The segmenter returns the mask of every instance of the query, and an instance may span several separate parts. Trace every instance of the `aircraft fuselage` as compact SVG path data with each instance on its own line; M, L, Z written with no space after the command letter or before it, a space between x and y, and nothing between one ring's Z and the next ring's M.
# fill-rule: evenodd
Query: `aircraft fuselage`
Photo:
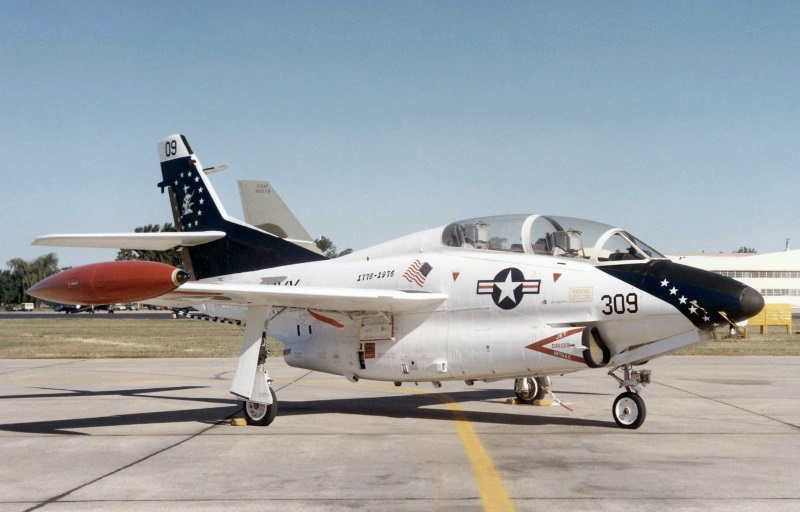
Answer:
M567 373L587 368L584 347L590 347L592 329L612 355L628 348L696 330L694 323L675 306L580 259L472 249L440 247L427 243L439 230L433 230L392 243L394 248L379 246L332 261L306 263L214 278L218 281L283 286L299 286L388 289L446 293L449 297L436 311L389 315L373 313L358 315L326 312L323 316L343 326L337 327L305 311L274 309L267 333L285 344L284 358L291 366L359 378L388 381L486 380ZM244 318L244 309L207 303L206 312L213 316ZM408 276L413 265L430 267L427 276ZM416 251L398 255L396 247L415 246ZM595 359L597 367L609 363Z

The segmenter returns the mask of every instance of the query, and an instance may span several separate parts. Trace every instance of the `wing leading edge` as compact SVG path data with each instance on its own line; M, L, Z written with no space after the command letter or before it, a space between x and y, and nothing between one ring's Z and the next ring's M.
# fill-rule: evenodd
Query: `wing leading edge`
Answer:
M206 231L202 232L165 232L141 233L74 234L48 235L37 237L31 245L50 246L79 247L118 249L157 250L167 250L178 246L190 247L210 242L225 237L225 233L221 231Z
M430 312L447 299L449 295L438 293L410 292L395 290L309 287L288 287L272 285L216 283L203 283L194 282L185 284L173 291L157 298L155 302L163 300L190 304L213 303L244 307L263 306L311 309L322 311L378 311L390 313Z
M447 294L368 289L308 287L304 286L294 287L276 285L192 282L185 284L173 291L149 301L156 304L172 304L179 303L183 306L204 303L220 304L237 307L246 307L245 330L237 370L231 385L231 392L246 400L254 400L267 405L272 403L272 397L266 392L269 388L266 372L258 370L262 332L273 308L306 309L317 319L340 328L344 327L333 319L323 317L311 310L340 313L374 312L391 313L413 313L430 314L448 298Z

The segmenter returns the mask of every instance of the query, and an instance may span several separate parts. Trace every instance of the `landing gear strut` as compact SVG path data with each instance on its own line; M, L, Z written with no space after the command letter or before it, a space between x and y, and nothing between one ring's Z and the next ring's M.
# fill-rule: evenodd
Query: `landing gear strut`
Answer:
M612 409L615 422L622 428L629 429L638 429L643 423L646 416L646 409L645 402L639 394L642 388L650 383L650 377L651 373L649 370L633 371L631 365L622 366L623 374L622 378L615 374L619 367L610 371L609 375L618 381L620 387L624 387L627 391L619 395L615 400Z
M265 397L267 390L271 398L270 403L262 403L265 401L245 401L244 406L244 413L246 420L249 425L267 426L276 418L278 404L275 393L271 386L271 381L265 368L265 363L267 358L266 341L266 331L262 336L254 385L254 396Z

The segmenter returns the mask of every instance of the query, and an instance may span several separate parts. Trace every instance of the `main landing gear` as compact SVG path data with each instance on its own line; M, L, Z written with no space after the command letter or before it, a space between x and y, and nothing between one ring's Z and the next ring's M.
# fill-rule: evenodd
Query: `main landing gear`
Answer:
M253 396L261 397L259 401L249 400L244 402L244 413L246 421L249 425L265 426L270 425L276 416L278 407L277 400L275 393L271 386L271 381L265 368L265 363L267 358L266 341L266 335L263 335L260 347L257 367L254 384ZM268 400L271 403L263 403Z
M649 370L633 371L631 365L626 365L622 367L623 373L622 378L615 374L619 367L610 371L609 375L619 382L620 387L625 387L627 391L619 395L615 400L612 409L615 422L622 428L629 429L638 429L643 423L646 416L646 409L644 401L639 394L642 388L650 383L650 377L651 373Z
M269 390L272 397L272 404L264 404L252 401L246 401L244 404L244 412L246 420L249 425L266 426L272 423L276 416L277 412L277 400L274 391L270 386Z
M549 377L541 377L531 378L515 379L514 385L514 389L518 402L528 404L532 404L535 400L539 400L543 399L546 393L544 386L549 386Z

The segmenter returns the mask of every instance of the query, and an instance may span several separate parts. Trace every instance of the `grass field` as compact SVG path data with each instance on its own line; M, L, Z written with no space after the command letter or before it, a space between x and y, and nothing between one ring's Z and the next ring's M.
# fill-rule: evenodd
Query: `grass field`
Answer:
M227 324L181 319L154 320L150 319L97 319L65 316L51 319L0 319L0 359L41 358L114 358L179 357L237 357L244 327ZM719 340L680 352L681 355L800 355L800 334L752 334L746 339L731 340L722 338L720 333ZM281 355L283 346L278 342L269 338L268 347L272 355ZM792 333L800 330L797 319Z
M184 319L97 319L64 316L56 319L0 319L0 359L25 358L101 358L184 357L237 357L244 327L226 324ZM271 354L276 355L282 354L282 344L270 339L268 345Z

